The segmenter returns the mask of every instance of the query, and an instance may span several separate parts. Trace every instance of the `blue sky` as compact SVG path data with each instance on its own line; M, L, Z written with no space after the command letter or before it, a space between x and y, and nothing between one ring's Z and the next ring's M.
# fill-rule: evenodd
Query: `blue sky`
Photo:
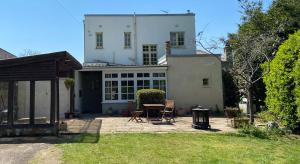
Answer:
M0 8L0 47L16 55L20 55L25 49L29 49L43 53L66 50L81 62L83 61L83 24L82 22L84 14L129 14L135 12L139 14L150 13L164 13L160 10L168 11L170 13L184 13L188 10L196 14L196 31L199 32L205 29L205 39L216 39L222 37L226 37L228 33L236 31L240 20L240 8L237 0L146 0L111 0L107 1L101 0L0 0ZM272 0L264 0L267 7Z

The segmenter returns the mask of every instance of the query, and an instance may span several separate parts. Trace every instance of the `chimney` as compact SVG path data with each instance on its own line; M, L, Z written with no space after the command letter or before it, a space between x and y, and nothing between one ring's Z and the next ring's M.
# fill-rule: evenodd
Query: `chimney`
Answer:
M166 56L170 56L171 54L171 50L170 41L166 41L165 44L165 52Z

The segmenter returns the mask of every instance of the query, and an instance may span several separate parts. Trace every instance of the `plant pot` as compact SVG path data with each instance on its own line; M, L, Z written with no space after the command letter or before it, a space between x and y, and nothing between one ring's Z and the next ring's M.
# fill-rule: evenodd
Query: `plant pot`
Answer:
M59 130L62 131L67 131L67 123L63 122L59 124Z

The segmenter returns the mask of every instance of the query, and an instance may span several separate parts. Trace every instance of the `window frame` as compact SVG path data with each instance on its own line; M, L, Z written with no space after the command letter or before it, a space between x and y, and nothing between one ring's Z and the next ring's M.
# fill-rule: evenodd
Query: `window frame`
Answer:
M132 43L131 38L131 32L124 32L124 49L131 49L132 46L131 41Z
M184 48L185 46L185 32L183 31L173 31L175 32L170 32L170 44L172 48ZM179 38L182 34L182 44L179 44L180 40L180 38ZM174 37L176 38L173 38Z
M140 89L144 88L148 88L152 89L154 87L153 84L153 80L165 80L166 95L167 97L167 71L163 69L159 70L148 70L142 71L134 70L114 71L103 71L102 76L103 80L102 89L102 103L125 103L129 101L136 101L136 92ZM105 82L108 81L118 81L118 99L116 100L106 100L105 97L106 92L105 91ZM133 81L134 85L133 87L134 91L133 95L134 99L128 99L128 95L126 100L122 98L122 94L125 94L125 92L122 92L122 81ZM110 75L110 78L105 78L106 73L107 74L118 74L118 78L112 78ZM153 76L154 72L159 74L164 73L166 77L155 77ZM143 85L138 85L138 84L139 79L143 81ZM133 74L133 78L132 75L128 77L128 74ZM149 85L145 85L145 80L147 80L146 84L148 84ZM121 74L127 74L127 77L124 75ZM137 76L139 74L142 76ZM131 94L133 93L128 93Z
M210 79L208 78L202 78L202 86L205 87L210 87ZM206 84L205 82L206 80Z
M96 49L103 49L103 32L96 32L95 36L97 37L95 37L96 43ZM101 38L98 44L98 36L101 36Z
M119 99L124 100L134 100L135 98L135 88L134 90L135 86L135 80L133 79L122 79L121 82L121 98ZM132 87L133 91L134 92L129 92L129 88ZM131 87L129 84L130 81L134 82L133 83L133 84ZM129 99L129 95L133 95L133 99ZM125 87L126 88L126 92L123 92L123 88ZM123 95L126 95L126 99L123 99ZM126 82L126 85L124 86L123 87L123 82Z
M157 44L143 44L142 47L143 61L143 65L158 65L158 48ZM145 59L148 59L148 63L145 63ZM153 48L154 47L156 48ZM153 50L154 49L156 50Z

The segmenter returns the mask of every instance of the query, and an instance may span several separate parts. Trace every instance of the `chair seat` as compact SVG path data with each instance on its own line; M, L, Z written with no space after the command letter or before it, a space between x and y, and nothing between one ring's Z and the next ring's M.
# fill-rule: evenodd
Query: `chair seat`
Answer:
M132 112L139 113L143 113L143 111L134 111Z

